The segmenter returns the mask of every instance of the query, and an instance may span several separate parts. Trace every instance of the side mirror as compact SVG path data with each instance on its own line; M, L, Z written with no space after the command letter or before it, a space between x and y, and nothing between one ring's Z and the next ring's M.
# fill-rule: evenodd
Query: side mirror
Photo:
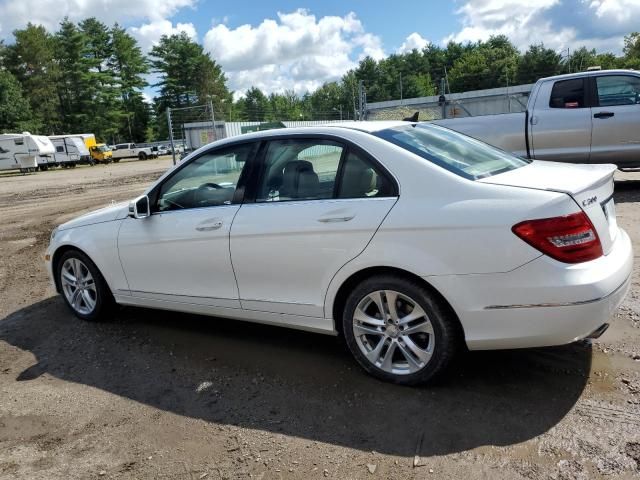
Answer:
M138 219L145 218L150 216L150 204L149 199L147 195L143 195L135 199L130 203L129 210L129 216Z

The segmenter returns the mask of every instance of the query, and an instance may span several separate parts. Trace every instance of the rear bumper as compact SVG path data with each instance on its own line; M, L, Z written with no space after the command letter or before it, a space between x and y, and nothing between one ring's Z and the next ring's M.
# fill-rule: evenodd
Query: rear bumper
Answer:
M458 315L464 329L467 346L473 350L534 347L566 344L587 337L608 321L623 300L630 286L633 263L633 253L630 239L625 231L621 230L609 254L593 261L574 265L565 264L543 256L513 271L499 274L463 275L425 278L446 297Z

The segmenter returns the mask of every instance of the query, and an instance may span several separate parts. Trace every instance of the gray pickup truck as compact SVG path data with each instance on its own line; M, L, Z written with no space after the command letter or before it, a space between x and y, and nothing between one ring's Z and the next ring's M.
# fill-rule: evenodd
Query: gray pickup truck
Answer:
M542 78L533 86L525 112L497 115L441 120L433 122L460 132L521 156L535 159L579 163L612 163L623 169L640 167L640 71L626 70L600 70Z

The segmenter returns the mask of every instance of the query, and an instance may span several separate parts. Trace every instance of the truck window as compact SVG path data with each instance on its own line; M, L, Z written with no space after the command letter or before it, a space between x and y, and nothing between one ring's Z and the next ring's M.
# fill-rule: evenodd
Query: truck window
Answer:
M585 97L584 78L579 78L577 79L563 80L555 82L551 92L550 105L549 103L550 108L582 108L586 106Z
M596 81L599 106L634 105L640 103L640 78L634 76L624 75L611 75L607 76L600 76L596 77Z

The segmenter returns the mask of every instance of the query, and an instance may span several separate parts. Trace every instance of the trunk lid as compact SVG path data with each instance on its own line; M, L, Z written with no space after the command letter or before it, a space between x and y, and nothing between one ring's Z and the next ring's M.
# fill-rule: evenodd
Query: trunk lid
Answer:
M491 184L512 186L565 193L571 196L581 209L586 213L596 230L601 242L604 254L609 254L618 232L613 197L614 186L613 177L617 167L609 164L568 164L534 160L531 164L508 172L479 180L481 182Z

